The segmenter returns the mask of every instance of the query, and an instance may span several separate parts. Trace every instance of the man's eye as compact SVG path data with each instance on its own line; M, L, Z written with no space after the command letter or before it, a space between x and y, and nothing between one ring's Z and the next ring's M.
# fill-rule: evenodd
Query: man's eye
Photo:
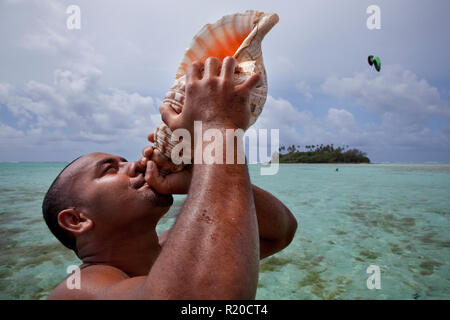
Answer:
M105 169L104 174L106 174L113 173L116 168L112 166L109 166Z

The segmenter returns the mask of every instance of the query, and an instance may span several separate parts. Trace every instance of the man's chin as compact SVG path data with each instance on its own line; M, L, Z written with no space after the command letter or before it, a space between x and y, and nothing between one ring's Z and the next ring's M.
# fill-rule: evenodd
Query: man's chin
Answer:
M170 207L173 203L174 200L172 195L170 194L165 195L163 194L158 193L157 191L145 184L141 189L142 192L145 198L146 199L151 202L153 206L160 207Z

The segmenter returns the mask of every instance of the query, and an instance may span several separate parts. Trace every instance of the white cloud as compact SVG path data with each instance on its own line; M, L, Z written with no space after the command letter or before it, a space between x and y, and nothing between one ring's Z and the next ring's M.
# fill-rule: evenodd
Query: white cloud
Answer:
M268 95L263 111L254 126L255 129L280 129L280 140L296 143L292 141L297 141L301 138L297 130L297 127L304 125L310 122L312 117L310 113L305 111L300 111L288 101L279 97L278 99Z
M155 101L152 97L114 88L105 88L101 83L103 57L98 53L84 35L64 30L65 9L62 4L54 1L43 1L42 5L46 8L45 12L47 16L38 21L36 30L25 34L20 42L23 48L43 55L56 56L61 59L59 67L53 71L53 83L47 83L31 80L20 86L13 86L7 83L0 83L0 104L9 111L14 120L6 124L0 123L1 145L9 152L2 152L2 160L8 159L10 153L21 153L20 149L33 150L41 153L44 160L52 160L42 151L46 149L54 154L60 150L59 159L68 160L76 156L75 152L84 153L101 150L140 150L145 142L147 134L155 129L155 118L160 116ZM139 146L129 147L137 141L141 141ZM64 154L69 146L72 148L70 154ZM134 52L138 51L137 47L133 48Z
M390 113L397 116L404 121L425 121L434 116L450 118L450 109L448 104L442 100L437 89L429 84L425 79L421 79L415 74L408 70L403 70L397 66L385 66L380 74L372 72L358 73L351 77L345 77L339 78L335 76L329 76L322 85L322 89L324 93L338 98L349 99L366 110L372 112L379 114Z
M9 93L12 87L7 83L1 83L0 81L0 103L5 100Z
M311 92L312 92L310 85L308 85L305 81L301 81L296 84L296 86L297 90L305 97L307 101L311 101L313 97Z
M23 137L23 132L5 124L0 122L0 138L3 139L15 139ZM2 141L3 140L0 140L0 144Z
M353 115L343 110L330 109L328 113L328 125L335 130L343 140L362 145L377 151L414 150L438 150L443 151L450 148L449 141L450 136L443 130L432 129L430 124L432 120L448 122L450 118L450 108L447 102L442 100L438 90L412 72L396 66L386 66L379 74L374 72L358 73L351 77L341 77L331 76L327 78L321 87L324 93L339 99L344 103L358 107L380 117L380 123L373 122L364 126L356 124ZM350 129L347 133L344 128Z
M270 95L268 95L263 111L261 115L258 119L257 124L262 127L271 128L279 128L283 127L287 125L294 125L303 124L307 122L311 119L311 114L306 111L299 111L300 108L294 107L289 101L282 98L275 98Z
M330 128L339 129L350 130L355 127L355 119L352 113L344 109L329 108L328 112L327 117L326 119L327 123Z
M110 140L123 133L134 136L138 134L147 134L151 129L149 125L153 122L150 115L158 112L152 97L145 96L116 89L105 89L99 86L94 78L98 74L80 74L72 70L56 70L54 86L31 81L21 90L17 90L6 97L6 107L17 117L21 117L22 124L38 128L46 128L51 129L62 128L74 130L71 135L67 135L67 140L76 137L76 132L80 132L80 136L85 137L91 136L96 137L95 133L106 133L111 135ZM61 74L65 75L61 81Z
M33 33L25 35L21 43L23 47L29 50L41 51L43 53L56 55L67 49L67 47L71 44L69 40L53 30L48 27L44 27L44 30L39 33Z

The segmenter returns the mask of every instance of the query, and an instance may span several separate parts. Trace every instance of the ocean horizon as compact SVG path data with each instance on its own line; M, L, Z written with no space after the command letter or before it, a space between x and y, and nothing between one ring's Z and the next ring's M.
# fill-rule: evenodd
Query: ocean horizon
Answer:
M383 163L364 164L280 164L279 172L272 176L259 175L261 165L248 165L252 183L268 191L283 201L297 218L299 226L292 243L284 250L261 261L256 299L450 299L450 163ZM53 237L42 218L41 206L44 195L54 178L68 162L0 162L0 249L0 299L45 299L55 286L63 280L68 266L81 264L80 260ZM183 204L185 196L175 196L174 204L157 226L157 231L162 232L172 225ZM370 289L367 284L370 265L380 269L380 289Z
M413 162L386 161L382 162L358 163L280 163L280 165L376 165L391 164L396 165L394 164L403 165L450 165L450 162L429 161L423 162ZM68 164L72 161L0 161L0 164L41 164L39 163L46 164ZM268 165L268 162L257 162L255 163L248 163L248 165Z

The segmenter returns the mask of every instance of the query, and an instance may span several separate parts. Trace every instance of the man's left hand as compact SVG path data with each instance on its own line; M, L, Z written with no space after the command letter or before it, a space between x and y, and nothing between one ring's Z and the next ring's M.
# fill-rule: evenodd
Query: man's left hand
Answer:
M141 165L146 165L147 167L145 178L147 184L159 193L164 194L187 194L188 192L192 176L192 165L185 167L182 171L171 173L167 175L162 175L160 171L161 169L166 172L170 172L175 166L168 158L161 154L159 150L155 149L151 146L148 146L143 149L143 155L139 161ZM149 142L154 143L154 135L152 132L148 137Z

